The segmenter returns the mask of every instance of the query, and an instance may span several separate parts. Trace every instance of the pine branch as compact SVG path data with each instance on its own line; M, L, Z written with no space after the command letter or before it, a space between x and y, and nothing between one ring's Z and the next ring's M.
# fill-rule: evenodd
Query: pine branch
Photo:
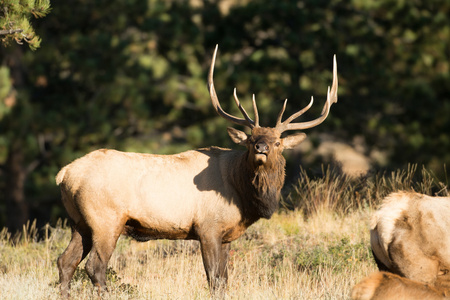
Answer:
M38 18L44 17L46 15L51 11L50 0L0 0L0 39L6 46L11 40L15 40L19 44L23 44L23 41L27 42L32 51L40 46L41 39L36 34L34 29L30 22L31 17ZM18 29L11 29L13 28L20 28Z

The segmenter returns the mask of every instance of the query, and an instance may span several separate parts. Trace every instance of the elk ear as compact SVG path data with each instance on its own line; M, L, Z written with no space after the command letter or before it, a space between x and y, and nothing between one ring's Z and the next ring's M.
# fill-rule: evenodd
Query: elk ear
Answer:
M305 133L297 133L288 136L282 139L283 143L284 149L291 149L293 148L302 142L307 136Z
M246 146L247 136L244 132L241 131L231 127L228 127L227 130L230 137L234 143L241 145Z

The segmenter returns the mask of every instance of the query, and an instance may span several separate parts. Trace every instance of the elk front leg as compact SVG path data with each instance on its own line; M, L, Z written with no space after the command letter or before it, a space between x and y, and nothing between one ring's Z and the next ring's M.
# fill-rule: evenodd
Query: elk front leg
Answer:
M203 262L206 273L209 286L212 294L214 294L218 291L225 286L227 279L227 264L229 249L229 243L226 244L222 244L221 238L210 238L204 237L200 239Z
M219 266L219 275L223 282L223 285L226 286L228 278L228 262L230 247L230 243L225 243L221 245L220 263Z

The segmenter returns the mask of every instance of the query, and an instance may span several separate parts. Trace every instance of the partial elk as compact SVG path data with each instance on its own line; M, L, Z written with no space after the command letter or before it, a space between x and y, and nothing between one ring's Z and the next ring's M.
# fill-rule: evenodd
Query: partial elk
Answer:
M365 278L353 288L351 296L352 300L415 300L441 300L446 299L445 290L416 281L388 272L376 272Z
M283 121L283 116L286 106L285 101L274 128L260 127L256 103L253 95L254 120L251 119L240 103L234 89L234 99L244 118L232 116L221 108L213 83L213 73L217 50L216 46L209 73L208 83L212 104L219 115L233 123L251 128L250 136L234 128L228 128L228 133L234 143L247 147L246 151L233 150L216 147L194 150L172 155L159 155L122 152L104 149L94 151L65 166L56 176L56 183L61 187L62 201L72 222L72 238L66 250L58 259L58 265L62 295L67 297L71 278L80 262L90 253L85 269L93 284L101 291L106 289L105 271L120 234L126 234L140 241L159 239L183 239L200 241L201 252L209 286L212 292L225 285L227 280L227 262L231 242L241 236L249 226L261 218L270 218L279 205L280 191L285 181L285 160L282 154L283 150L292 148L304 140L307 135L301 132L281 138L282 133L291 130L303 130L317 126L327 118L331 105L337 102L338 83L335 56L333 63L333 78L332 89L328 88L327 99L320 116L312 121L297 123L291 122L312 107L313 99L307 106Z
M379 289L393 288L403 286L417 288L420 283L423 290L430 290L430 296L438 290L442 298L442 294L450 296L450 221L448 217L450 213L450 197L433 197L413 192L401 192L391 193L383 200L380 208L374 214L371 220L370 241L375 260L380 271L390 272L402 276L402 280L391 280L390 285L384 284ZM389 281L384 276L384 282ZM366 279L366 282L375 282Z

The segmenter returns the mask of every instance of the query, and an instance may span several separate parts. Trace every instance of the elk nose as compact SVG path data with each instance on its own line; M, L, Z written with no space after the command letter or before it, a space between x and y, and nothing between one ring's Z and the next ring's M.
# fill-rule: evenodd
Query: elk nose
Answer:
M269 146L264 142L260 142L256 144L255 145L255 150L259 153L267 153L269 149Z

